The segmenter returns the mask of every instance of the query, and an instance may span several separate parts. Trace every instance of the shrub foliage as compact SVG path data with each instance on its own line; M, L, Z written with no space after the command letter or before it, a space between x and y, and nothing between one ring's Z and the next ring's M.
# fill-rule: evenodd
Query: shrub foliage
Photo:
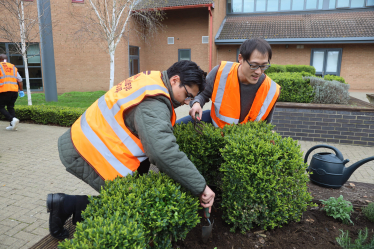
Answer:
M86 109L84 108L61 107L57 106L37 105L31 106L26 106L21 105L15 106L15 110L17 117L21 120L31 120L37 123L42 124L53 124L63 126L70 126L83 114ZM0 115L0 119L5 120L5 117L2 115Z
M339 81L339 82L347 84L344 79L344 78L339 76L333 75L325 75L324 78L325 80L332 81Z
M205 124L204 135L199 135L194 129L192 124L184 124L176 126L174 130L180 149L186 153L189 158L197 158L201 147L204 154L204 161L215 160L218 164L220 160L219 171L216 175L208 174L211 182L219 187L222 192L222 199L223 217L226 222L232 225L232 231L238 229L243 233L258 224L264 229L277 227L292 220L299 220L312 198L308 192L306 184L308 177L305 173L307 165L303 163L302 153L297 143L290 138L282 138L278 133L272 133L273 126L264 122L249 122L242 125L225 126L222 130L215 128L210 124ZM204 170L198 169L205 176L206 172L211 172L217 170L217 164L203 164L198 167L204 167ZM205 143L209 142L210 135L216 142L215 146L208 147ZM190 138L194 138L194 150L190 144ZM220 157L218 162L217 157Z
M349 222L353 224L352 220L350 219L350 215L353 210L353 207L351 202L344 200L342 195L341 195L337 198L331 197L327 200L321 200L321 201L324 206L321 210L325 210L327 215L331 216L335 219L339 219L340 220L345 224L349 224Z
M350 97L348 90L350 85L342 83L338 81L330 81L317 77L312 77L308 76L303 78L306 80L308 79L310 80L310 84L313 88L315 94L314 96L313 103L330 104L348 104Z
M313 89L309 83L309 80L303 78L303 76L310 76L310 74L305 72L297 73L293 73L287 72L285 73L277 73L267 74L270 78L281 86L281 93L278 101L285 102L311 103L314 98L314 93Z
M180 184L175 182L162 172L158 174L151 172L147 175L140 176L136 174L132 177L130 176L116 179L112 181L106 181L104 189L102 189L100 195L95 197L90 197L90 202L88 206L82 214L84 219L82 223L77 224L74 239L70 240L66 240L60 244L60 248L150 248L150 244L157 248L171 248L171 238L175 239L184 239L189 231L200 222L197 210L199 209L199 201L197 197L194 197L181 188Z
M366 217L372 222L374 223L374 203L370 203L367 207L363 208L363 212Z

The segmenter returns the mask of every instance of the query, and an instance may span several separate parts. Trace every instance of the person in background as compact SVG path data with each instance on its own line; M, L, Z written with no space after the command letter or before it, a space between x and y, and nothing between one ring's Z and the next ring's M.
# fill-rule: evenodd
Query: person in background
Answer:
M175 108L187 103L202 90L205 83L205 73L193 61L181 61L174 64L166 71L145 71L129 78L115 86L88 108L85 112L58 141L59 156L67 171L86 182L98 192L103 188L106 180L112 180L119 176L124 177L130 175L137 171L141 174L147 173L151 163L157 166L160 171L165 173L188 190L195 196L199 196L202 206L210 211L214 201L215 193L207 186L204 178L183 152L179 150L173 131L173 126L176 119ZM73 224L82 220L81 213L89 203L87 195L69 195L61 193L47 194L47 209L50 213L49 224L50 235L59 239L67 238L69 234L63 227L67 219L73 214Z
M18 72L17 68L12 64L7 61L7 55L3 54L0 54L0 113L2 113L11 124L5 130L17 130L18 125L20 120L16 118L15 113L14 106L19 94L20 97L24 97L22 79ZM7 111L5 108L6 105Z
M224 125L231 124L245 123L251 121L262 121L271 122L274 109L280 94L280 86L263 73L270 65L270 61L272 57L272 51L270 46L264 39L254 38L243 42L240 48L240 53L238 56L239 63L223 61L217 66L213 68L206 78L207 84L204 90L195 98L190 103L191 108L189 112L190 116L183 117L175 122L179 124L191 122L195 119L196 115L199 120L210 123L217 127L223 128ZM211 110L202 111L202 107L210 98L212 102Z

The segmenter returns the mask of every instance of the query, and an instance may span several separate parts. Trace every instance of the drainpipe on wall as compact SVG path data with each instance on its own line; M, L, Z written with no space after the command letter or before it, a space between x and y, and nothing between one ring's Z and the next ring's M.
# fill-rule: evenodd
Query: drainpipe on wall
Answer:
M209 37L209 73L212 69L212 42L213 30L213 26L212 28L213 24L213 19L212 15L211 6L208 7L208 8L210 16L209 27L209 34L210 32Z

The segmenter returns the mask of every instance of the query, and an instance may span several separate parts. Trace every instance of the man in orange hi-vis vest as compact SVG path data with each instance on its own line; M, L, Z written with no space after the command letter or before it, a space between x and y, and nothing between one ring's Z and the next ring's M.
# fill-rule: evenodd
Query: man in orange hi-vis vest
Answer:
M186 123L192 121L198 112L198 119L212 124L216 127L222 127L227 124L234 124L245 123L249 121L262 121L271 122L273 111L280 94L280 86L263 73L270 65L272 54L271 46L264 39L253 38L242 43L238 57L239 63L223 61L210 72L207 77L207 85L204 90L190 103L190 116L179 119L175 123ZM212 102L211 109L203 112L202 108L211 98Z
M204 178L184 153L180 151L173 133L176 116L173 108L189 103L204 87L206 74L193 61L181 61L174 64L166 71L145 71L127 79L111 89L88 108L66 133L61 136L58 141L58 146L60 158L67 171L84 181L99 192L104 185L104 180L114 180L117 176L124 177L137 171L141 174L148 172L151 163L157 166L159 170L163 172L186 188L194 195L199 196L202 206L210 209L214 201L215 193L207 186ZM88 197L84 195L69 195L61 193L47 195L47 209L50 213L49 224L49 229L52 236L59 239L67 238L69 234L63 227L67 219L73 214L73 223L82 221L81 212L88 206Z
M23 97L24 95L22 81L22 79L18 72L17 68L12 64L7 62L7 55L3 54L0 54L0 113L2 113L11 124L5 130L16 130L20 120L16 118L15 114L14 105L16 101L18 96ZM5 108L6 105L7 111Z

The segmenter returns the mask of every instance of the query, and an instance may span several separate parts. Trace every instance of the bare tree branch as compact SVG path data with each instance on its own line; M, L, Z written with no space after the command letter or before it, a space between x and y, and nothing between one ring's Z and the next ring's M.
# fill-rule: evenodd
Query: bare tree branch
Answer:
M135 25L138 30L134 30L136 34L143 36L149 35L157 32L158 29L162 27L161 22L163 19L163 11L149 8L146 10L138 11L137 7L140 3L144 4L144 2L151 3L152 0L89 0L90 5L86 5L85 15L78 15L72 12L72 16L81 24L80 29L75 33L79 38L88 37L96 42L99 41L100 46L110 55L110 72L109 89L113 87L114 79L114 57L117 46L128 28L130 19L133 19L137 25Z

